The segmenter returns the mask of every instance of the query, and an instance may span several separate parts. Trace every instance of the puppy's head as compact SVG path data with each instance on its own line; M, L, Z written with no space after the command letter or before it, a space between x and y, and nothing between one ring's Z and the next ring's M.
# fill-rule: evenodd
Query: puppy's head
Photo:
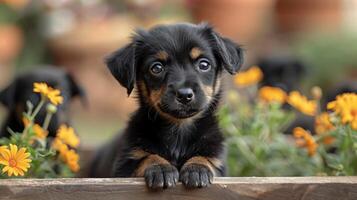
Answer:
M54 88L61 90L61 96L63 96L64 100L63 104L59 105L57 111L54 115L49 126L49 132L51 136L55 135L56 131L61 124L68 124L68 118L67 113L70 100L74 97L79 96L84 100L84 91L75 81L71 75L61 69L52 67L46 67L37 69L28 73L19 75L11 84L0 92L0 102L7 107L11 116L16 118L10 120L16 120L18 124L22 124L22 113L26 111L27 107L26 102L29 101L35 106L40 102L40 95L33 92L33 83L38 82L44 82ZM40 111L35 120L36 123L42 124L46 115L46 105ZM23 127L9 127L13 129L20 129ZM22 130L14 130L18 132Z
M115 52L107 58L106 62L110 70L119 83L127 89L128 95L131 93L136 82L140 100L147 105L151 106L163 116L172 119L186 119L197 115L208 108L211 103L219 93L221 72L225 70L234 75L239 69L243 61L243 54L241 48L230 40L222 37L206 24L195 25L191 24L177 24L175 25L158 26L146 31L140 30L134 35L131 43Z

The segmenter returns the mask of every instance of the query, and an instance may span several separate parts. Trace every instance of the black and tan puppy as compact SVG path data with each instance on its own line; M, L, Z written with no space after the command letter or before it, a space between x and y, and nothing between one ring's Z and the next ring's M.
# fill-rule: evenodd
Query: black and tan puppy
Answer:
M191 24L178 24L153 27L148 31L139 30L133 38L131 43L113 53L106 62L110 70L119 83L127 89L129 95L136 85L140 107L131 118L125 131L99 151L93 164L91 172L91 177L145 177L148 188L165 188L174 186L179 180L187 187L205 187L211 183L213 176L221 176L225 174L223 135L220 131L215 113L222 94L221 77L225 70L232 74L236 73L242 64L243 56L241 48L229 39L222 37L206 24L195 25Z
M22 120L22 113L26 111L26 103L29 99L33 105L37 105L40 100L40 95L33 93L33 82L44 82L54 88L61 90L61 94L64 98L64 102L58 107L58 111L54 114L48 129L49 129L49 136L55 136L57 130L61 124L69 124L68 107L72 98L78 96L84 97L83 89L76 83L70 74L59 68L47 66L49 67L39 68L30 72L19 75L12 83L0 92L0 102L8 109L8 113L0 131L0 137L8 137L10 134L8 128L17 132L22 132L24 126ZM35 122L41 124L43 123L46 113L46 109L43 108L36 117Z

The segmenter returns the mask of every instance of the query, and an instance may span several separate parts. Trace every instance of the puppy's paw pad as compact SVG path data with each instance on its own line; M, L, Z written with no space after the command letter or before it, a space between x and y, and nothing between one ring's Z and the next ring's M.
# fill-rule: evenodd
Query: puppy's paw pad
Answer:
M179 174L177 170L174 166L168 164L166 165L153 165L147 168L145 171L144 177L145 177L146 184L150 189L154 189L167 188L174 187L179 178Z
M191 164L181 169L180 174L180 180L185 187L190 188L199 188L206 187L210 185L213 179L213 174L209 168L203 165L197 164Z

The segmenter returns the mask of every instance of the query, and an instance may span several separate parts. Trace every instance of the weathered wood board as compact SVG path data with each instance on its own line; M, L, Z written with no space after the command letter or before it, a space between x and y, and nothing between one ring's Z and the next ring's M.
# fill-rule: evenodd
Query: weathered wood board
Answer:
M11 179L0 180L0 200L6 200L64 200L70 199L79 200L135 200L143 199L156 200L166 199L173 200L211 200L215 199L222 200L228 200L232 199L245 200L259 199L266 200L357 200L357 177L269 177L265 178L255 177L249 177L245 178L241 177L231 178L215 178L214 184L207 188L200 189L188 190L179 184L175 188L158 191L148 191L142 178L110 179Z

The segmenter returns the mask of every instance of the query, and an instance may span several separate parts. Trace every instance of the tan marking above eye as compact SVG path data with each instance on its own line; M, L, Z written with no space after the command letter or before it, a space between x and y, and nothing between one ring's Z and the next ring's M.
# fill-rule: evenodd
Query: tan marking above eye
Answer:
M160 60L165 61L168 59L168 53L165 51L160 51L156 53L155 56L156 58Z
M202 50L200 48L196 47L195 47L191 49L190 53L190 57L194 60L198 58L198 57L202 55Z

